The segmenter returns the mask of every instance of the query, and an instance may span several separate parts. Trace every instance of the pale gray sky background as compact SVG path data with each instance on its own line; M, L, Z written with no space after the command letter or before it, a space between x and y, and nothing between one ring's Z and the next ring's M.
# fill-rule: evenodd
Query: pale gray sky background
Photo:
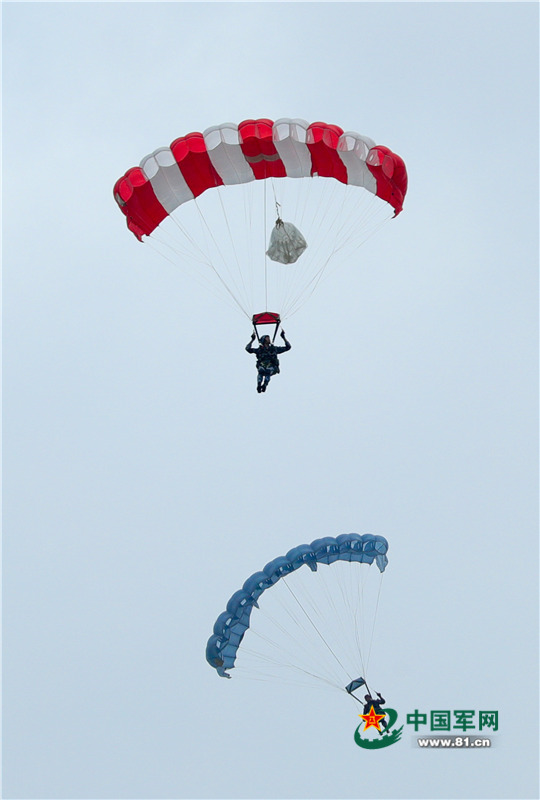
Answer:
M4 273L3 796L19 798L536 798L537 786L538 569L537 530L538 5L530 3L172 3L3 3ZM254 361L243 352L250 325L130 235L112 197L113 182L146 154L187 132L245 118L286 116L325 121L366 134L403 156L411 183L403 214L364 246L350 270L342 270L286 325L293 347L266 396L256 395ZM297 543L352 531L382 534L391 542L370 672L398 713L462 708L499 710L499 729L492 750L425 751L415 747L410 726L396 745L378 753L363 752L353 741L359 711L346 696L309 693L286 685L220 680L203 658L215 616L247 576ZM272 507L260 500L263 485L272 485Z

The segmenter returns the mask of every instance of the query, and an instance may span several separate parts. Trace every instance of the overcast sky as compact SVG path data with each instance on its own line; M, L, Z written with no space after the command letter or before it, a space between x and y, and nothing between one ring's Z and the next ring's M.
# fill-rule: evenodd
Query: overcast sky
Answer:
M3 298L4 302L3 797L17 798L537 798L538 556L537 502L538 12L537 3L8 3L3 3ZM130 234L111 194L115 180L146 154L188 132L256 117L322 120L365 134L404 157L411 184L402 215L390 222L291 319L286 328L293 347L265 396L256 394L254 360L244 352L250 323ZM296 544L351 531L384 535L390 544L370 667L373 683L400 714L439 709L498 709L499 727L490 750L422 751L408 725L400 742L378 753L363 751L353 741L359 711L345 694L307 691L286 684L221 680L205 661L205 645L216 617L246 577Z

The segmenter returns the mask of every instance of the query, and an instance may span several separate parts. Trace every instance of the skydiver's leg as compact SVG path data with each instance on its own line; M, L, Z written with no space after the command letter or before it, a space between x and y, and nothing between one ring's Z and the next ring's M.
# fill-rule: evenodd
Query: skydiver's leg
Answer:
M265 378L261 386L261 391L264 392L265 392L269 381L269 379L267 375L265 375Z
M263 393L266 389L270 381L271 377L274 371L270 369L266 369L265 372L265 381L263 384L262 389Z
M384 714L386 713L380 706L376 707L374 706L376 715L377 714ZM387 724L386 717L384 717L379 723L383 728L387 728Z
M257 382L257 392L261 392L265 390L262 388L263 384L264 373L262 369L258 369Z
M266 380L266 382L267 386L270 381L272 376L276 374L277 370L276 369L271 367L267 370L266 375L267 375Z

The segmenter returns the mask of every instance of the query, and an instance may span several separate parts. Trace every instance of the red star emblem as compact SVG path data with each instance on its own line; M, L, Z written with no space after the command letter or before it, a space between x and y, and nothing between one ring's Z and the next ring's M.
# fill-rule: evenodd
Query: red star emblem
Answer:
M380 732L380 721L384 718L385 714L377 715L375 712L373 705L367 715L358 715L365 720L365 724L364 731L373 726Z

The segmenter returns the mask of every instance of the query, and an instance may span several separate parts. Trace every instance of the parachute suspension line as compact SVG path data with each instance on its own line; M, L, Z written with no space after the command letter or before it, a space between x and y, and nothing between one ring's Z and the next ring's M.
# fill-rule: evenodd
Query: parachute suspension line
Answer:
M244 231L251 232L250 204L248 201L248 188L247 186L242 194L243 217L244 223ZM246 233L244 240L244 259L246 259L246 264L252 264L251 236ZM247 273L247 277L249 281L250 289L249 295L251 299L251 311L253 304L252 299L254 294L253 289L253 274L248 269Z
M348 669L344 669L346 674L352 680L351 665L353 673L356 669L358 658L351 641L351 631L347 629L346 621L348 620L350 629L351 611L351 606L346 589L347 581L351 571L347 568L351 565L339 561L329 569L321 566L319 579L325 595L325 602L324 607L332 611L332 634L339 651L347 658ZM338 603L341 597L341 605ZM315 612L318 606L315 605Z
M347 655L347 635L343 636L342 620L343 608L339 609L336 603L337 594L335 585L338 577L337 570L343 565L334 564L331 571L326 566L322 565L319 571L318 580L325 599L323 607L326 615L329 608L330 610L333 623L332 630L332 641L344 655ZM312 603L313 611L318 618L319 624L325 625L325 616L318 610L322 606L315 601ZM345 674L349 676L349 670L342 664ZM341 586L341 580L337 583Z
M310 226L305 224L306 211L310 194L309 188L312 188L313 178L298 178L294 183L295 191L293 197L288 198L292 213L291 219L295 225L296 221L303 235L306 234L309 251L298 260L298 268L294 273L286 271L284 275L285 286L284 291L284 304L285 310L293 304L293 298L301 292L305 277L311 270L310 263L312 264L318 250L311 234Z
M339 676L332 675L332 669L328 670L328 668L317 655L317 647L313 641L313 626L301 603L297 599L297 603L291 606L289 595L291 591L283 597L285 590L280 586L277 594L272 595L293 625L293 629L288 629L281 625L275 617L269 614L262 602L258 612L272 623L279 631L284 632L290 641L285 645L282 635L275 644L277 648L282 650L289 660L286 664L299 666L298 662L299 656L304 658L308 664L317 663L319 671L330 673L325 678L333 685L340 685ZM298 587L305 596L312 611L317 613L317 603L307 590L304 582L299 582ZM305 635L298 637L298 630ZM282 583L288 589L287 582ZM310 624L306 625L306 619Z
M189 244L193 248L194 252L199 254L199 259L193 253L185 252L185 255L189 258L196 260L208 266L211 266L208 256L202 249L181 223L174 213L172 213L168 217L180 231L182 235ZM170 189L174 191L167 176L166 177L166 181ZM171 247L175 253L179 252L173 247Z
M208 224L205 216L196 197L193 201L193 206L196 210L201 230L201 234L204 239L207 253L213 267L215 266L214 261L216 257L216 253L211 254L210 243L214 246L217 255L218 262L221 264L228 276L236 293L240 292L234 278L230 270L230 265L223 252L212 230ZM219 193L213 196L219 196Z
M374 634L375 624L378 610L383 578L384 573L381 573L380 578L375 610L373 620L368 652L367 656L366 667L365 671L367 672L369 665Z
M362 638L359 637L358 628L358 613L363 620L366 610L360 599L360 587L364 586L369 570L368 566L352 562L341 562L334 565L334 575L339 570L337 584L342 601L342 607L346 613L340 612L337 605L338 594L329 585L327 593L330 603L334 610L334 630L339 625L341 632L340 650L348 653L350 669L348 673L351 680L356 676L351 673L358 673L364 664ZM327 576L330 580L330 572Z
M237 250L231 228L230 223L222 197L221 187L217 187L217 194L227 229L237 267L245 297L249 296L245 282L243 273Z
M268 311L268 257L266 254L266 244L268 239L267 224L267 201L266 180L264 183L264 208L263 212L264 226L264 240L263 244L264 262L265 303L265 311Z
M364 195L355 191L356 187L327 181L325 184L326 194L331 194L322 207L321 229L324 229L326 236L332 239L335 243L329 256L321 266L321 270L325 269L330 260L339 250L342 244L343 235L348 231L354 231L358 223L357 203L362 207L364 200ZM350 197L356 198L357 202L350 203ZM347 208L352 204L352 209L346 214ZM341 199L338 197L341 192Z
M174 266L177 270L178 265L175 261L159 249L155 244L152 237L148 236L145 242L149 247L151 249ZM164 241L161 241L160 244L172 251L174 254L179 255L175 248L171 245Z
M326 688L341 689L343 684L341 671L337 672L333 660L321 658L319 637L315 638L313 633L314 629L304 610L298 602L291 603L291 595L281 580L272 596L266 596L252 619L252 624L246 633L243 647L239 652L235 670L243 676L252 677L253 670L260 675L262 665L272 669L272 677L306 686L310 686L309 678L316 679L320 688L322 683ZM309 605L316 613L318 604L315 598L307 596ZM297 587L304 595L305 591L304 582L300 581ZM312 587L308 577L306 585Z
M382 586L376 565L338 560L328 565L318 563L316 575L305 567L288 575L283 575L270 592L264 594L252 616L236 658L235 672L239 677L261 680L274 680L306 687L338 690L342 694L344 685L361 674L369 684L368 671Z
M364 237L357 240L354 246L355 248L359 248L366 242L374 236L382 227L388 223L390 218L386 218L376 223L374 227L369 231L365 233Z
M161 238L154 232L146 238L145 243L148 247L158 254L163 258L168 261L178 270L179 264L183 259L189 264L191 259L207 267L211 267L210 262L206 259L195 259L193 255L184 250L180 250L173 244L169 243L166 239ZM164 248L174 254L172 259L169 255L160 248ZM172 260L175 256L177 260Z
M358 625L358 614L355 615L355 637L361 664L361 674L363 675L367 686L367 675L368 661L364 657L366 641L365 620L367 617L367 612L364 595L365 581L367 577L367 570L361 582L357 586L357 607L360 611L360 625ZM372 638L373 636L373 628L372 630Z
M287 202L287 212L286 217L296 225L307 238L309 250L296 263L281 269L278 273L283 283L282 289L283 305L282 317L290 316L289 309L294 305L298 294L302 292L306 279L311 274L319 252L316 239L322 233L315 228L313 232L315 215L312 210L317 198L317 192L313 193L313 189L316 185L313 178L304 178L282 184L284 198ZM310 208L309 221L306 220L308 206ZM283 207L283 202L279 205Z
M285 585L296 601L311 624L319 636L334 658L347 675L347 670L319 630L299 600L294 592L289 585L285 577L281 578L284 581Z
M256 246L254 234L255 225L254 220L254 213L256 209L256 197L258 186L254 185L255 182L244 185L243 195L244 205L244 211L246 226L246 230L250 232L245 238L247 249L247 263L250 267L248 270L251 288L252 312L253 310L253 301L256 295L255 289L256 281L256 266L258 266L255 252Z
M227 263L220 248L213 235L200 208L196 198L193 201L200 217L200 220L210 236L225 266L227 267ZM242 305L238 299L228 286L219 273L212 262L210 260L210 266L224 287L236 303L239 308L249 320L251 319L250 315L246 309ZM238 293L238 288L235 282L231 275L231 279L235 286Z
M362 675L365 671L363 654L362 639L359 628L362 622L358 623L363 619L363 610L360 604L360 592L358 583L352 592L351 590L351 595L354 609L353 614L354 639L356 647L356 652L358 655L360 662Z
M270 295L270 305L278 309L281 319L284 318L283 310L286 305L286 294L285 287L292 265L288 265L278 264L271 260L265 253L266 261L266 279L269 283ZM266 247L268 247L273 230L282 220L282 204L278 201L275 182L275 178L271 177L266 183L271 187L272 197L273 214L270 213L270 196L267 200L267 206L265 209L265 233Z
M287 300L290 294L291 283L298 274L298 265L302 266L304 262L301 258L298 264L278 265L271 265L272 274L275 279L276 284L277 294L280 299L279 306L282 320L286 314ZM275 209L275 226L283 222L283 204L277 200L278 195L275 180L272 176L270 180L272 190ZM298 198L297 179L289 183L289 193L292 194L294 190ZM283 194L287 195L286 186L281 182L281 186L283 189Z
M278 201L277 199L275 187L274 180L275 179L271 178L271 182L276 212L276 217L279 221L281 218L281 205Z
M360 611L360 626L358 623L358 612L355 617L355 637L362 667L362 675L364 675L365 677L366 667L364 656L365 630L365 623L366 613L364 593L365 581L367 578L367 570L362 574L362 579L356 586L357 607Z
M358 583L356 589L357 604L357 608L360 609L360 615L357 614L355 620L355 632L357 645L359 650L362 667L362 673L365 674L365 667L362 643L365 642L365 613L364 590L365 581L363 580ZM367 579L367 572L365 576Z
M161 257L173 265L177 272L180 264L186 257L186 253L179 250L175 247L162 239L158 239L155 232L145 240L146 244ZM233 308L238 308L238 304L235 298L229 293L224 295L206 275L199 270L191 270L191 278L215 297L222 302ZM176 260L171 259L166 253L156 246L156 242L163 247L171 251L176 256ZM212 265L208 260L198 262L213 270ZM193 257L189 253L186 266L190 265L189 257ZM245 312L241 309L243 314Z
M179 231L182 236L192 247L194 252L190 252L186 250L179 251L176 247L159 238L156 231L147 240L157 242L173 251L178 256L182 257L189 262L197 262L209 268L213 272L236 306L246 317L250 318L248 313L225 282L214 265L210 256L202 249L194 238L188 233L175 214L171 214L169 218ZM201 219L207 227L206 222L196 202L195 203ZM168 258L159 249L154 247L163 257ZM212 289L211 285L205 283L206 287ZM167 229L157 229L164 232ZM212 291L215 296L221 296ZM200 284L200 274L198 281Z
M363 579L359 586L359 603L362 610L360 630L361 643L365 643L366 639L366 620L367 616L366 611L365 586L365 582ZM364 647L362 650L362 667L364 675L366 671L366 666L363 653L364 651Z
M354 667L354 671L358 673L358 667L363 664L361 639L360 641L358 634L358 621L359 603L358 599L359 589L359 583L363 582L366 576L367 571L359 564L350 563L345 565L344 574L344 580L339 584L345 607L348 611L349 617L352 623L352 630L347 630L344 623L345 619L341 620L344 632L346 644L349 648L351 663Z
M379 230L385 224L389 221L388 215L379 220L380 213L384 208L377 197L372 196L369 203L365 203L360 200L355 204L350 205L348 216L344 221L337 234L337 236L348 229L350 232L339 241L335 249L336 253L350 245L355 249L359 247Z
M259 639L268 643L278 650L282 650L284 654L290 658L292 654L289 648L281 639L277 641L269 636L265 635L254 629L250 629L253 635ZM294 644L298 644L292 636L290 632L276 621L272 616L265 615L278 630L280 634L292 639ZM280 663L278 659L256 653L257 656L263 658L274 661L276 663Z
M281 637L275 640L269 636L265 636L255 629L250 629L257 639L264 641L273 646L277 654L282 654L281 661L278 655L272 656L244 648L244 653L248 652L255 657L266 661L282 668L300 670L320 679L331 685L336 685L336 680L309 672L298 663L298 648L301 644L302 654L307 663L311 663L316 659L316 655L310 651L308 644L299 640L299 637L279 624L275 618L267 614L263 614L278 630L280 634L288 637L291 641L286 644ZM303 632L308 632L297 616L288 613L292 620ZM262 611L262 606L258 611Z
M327 638L321 633L328 630L328 620L327 609L333 606L331 599L329 601L327 592L327 602L322 606L317 596L313 596L310 590L315 588L309 579L312 576L304 574L302 582L296 587L302 591L302 603L298 605L302 616L296 619L297 625L304 633L311 646L312 654L310 663L316 663L320 674L326 672L334 686L342 685L342 673L337 671L333 660L326 664L319 654L320 638ZM319 587L326 588L324 579ZM313 639L313 631L317 632L317 638ZM309 615L306 615L306 608L309 608ZM335 629L330 631L335 637ZM334 648L328 647L331 653ZM322 576L322 569L318 575ZM323 607L325 612L320 612Z
M359 633L359 613L364 611L360 606L359 597L359 585L362 584L367 576L367 571L359 565L355 565L359 568L357 570L351 569L349 572L350 578L348 588L348 595L350 599L350 604L352 623L352 638L353 644L351 645L354 652L355 666L360 661L361 666L363 662L362 642Z
M337 227L342 213L342 207L345 202L345 194L340 202L338 192L346 187L338 185L333 181L318 177L307 179L310 185L304 184L303 203L299 223L303 228L308 206L308 198L314 195L315 203L310 212L310 221L305 223L308 227L310 233L306 231L311 257L300 259L301 268L297 275L297 290L288 294L288 303L284 311L284 315L291 316L305 304L315 289L319 279L336 250L335 245L328 255L328 247L324 243L333 238L331 234L332 228ZM313 194L313 187L317 189Z
M191 236L177 218L175 214L171 214L169 218L178 229L182 235L191 246L195 252L199 254L198 258L188 251L185 253L191 258L210 267L212 267L211 261L208 256L198 244L195 239ZM152 233L152 237L157 241L156 231L160 231L160 227ZM173 248L175 252L179 252L177 250Z
M334 219L331 224L334 231L333 236L336 244L333 250L333 255L339 251L342 242L353 236L356 225L358 225L360 221L355 211L356 203L352 204L354 209L349 209L349 214L346 213L348 203L348 199L351 195L350 189L353 188L345 184L340 207L339 213L335 215Z
M285 666L278 660L268 656L264 656L244 646L244 653L248 653L265 664L267 668L277 667L278 671L261 673L259 664L257 674L253 674L248 668L236 665L235 672L243 678L265 682L275 681L277 676L281 682L295 685L308 686L311 684L301 679L302 675L308 676L323 684L322 688L335 690L337 688L342 689L336 682L323 677L297 665L287 665L287 669L301 674L295 678L289 675L287 677L279 671L279 668Z
M304 306L316 289L320 281L330 273L328 266L332 259L339 253L347 250L347 246L350 246L351 252L350 256L362 245L373 236L390 220L387 217L377 221L372 229L368 231L363 230L360 234L351 233L348 238L337 244L326 258L319 269L287 308L283 316L289 317L293 315ZM373 197L371 205L372 209L375 205L375 215L377 211L377 198Z
M281 182L277 188L275 179L271 178L266 183L271 183L273 199L277 214L281 217L289 219L289 213L294 224L298 225L307 238L309 251L296 262L282 267L266 263L267 302L274 303L273 294L276 290L282 319L288 318L305 304L317 287L318 281L328 273L330 263L339 252L341 262L345 257L344 250L357 243L353 241L366 233L363 229L359 235L357 228L362 223L363 211L370 194L332 180L316 177ZM288 209L283 217L284 204ZM338 241L331 245L335 238L337 234Z
M312 295L318 284L328 263L332 257L333 253L331 253L326 259L322 266L309 282L301 294L297 296L287 308L284 316L291 317L301 308L302 308Z

